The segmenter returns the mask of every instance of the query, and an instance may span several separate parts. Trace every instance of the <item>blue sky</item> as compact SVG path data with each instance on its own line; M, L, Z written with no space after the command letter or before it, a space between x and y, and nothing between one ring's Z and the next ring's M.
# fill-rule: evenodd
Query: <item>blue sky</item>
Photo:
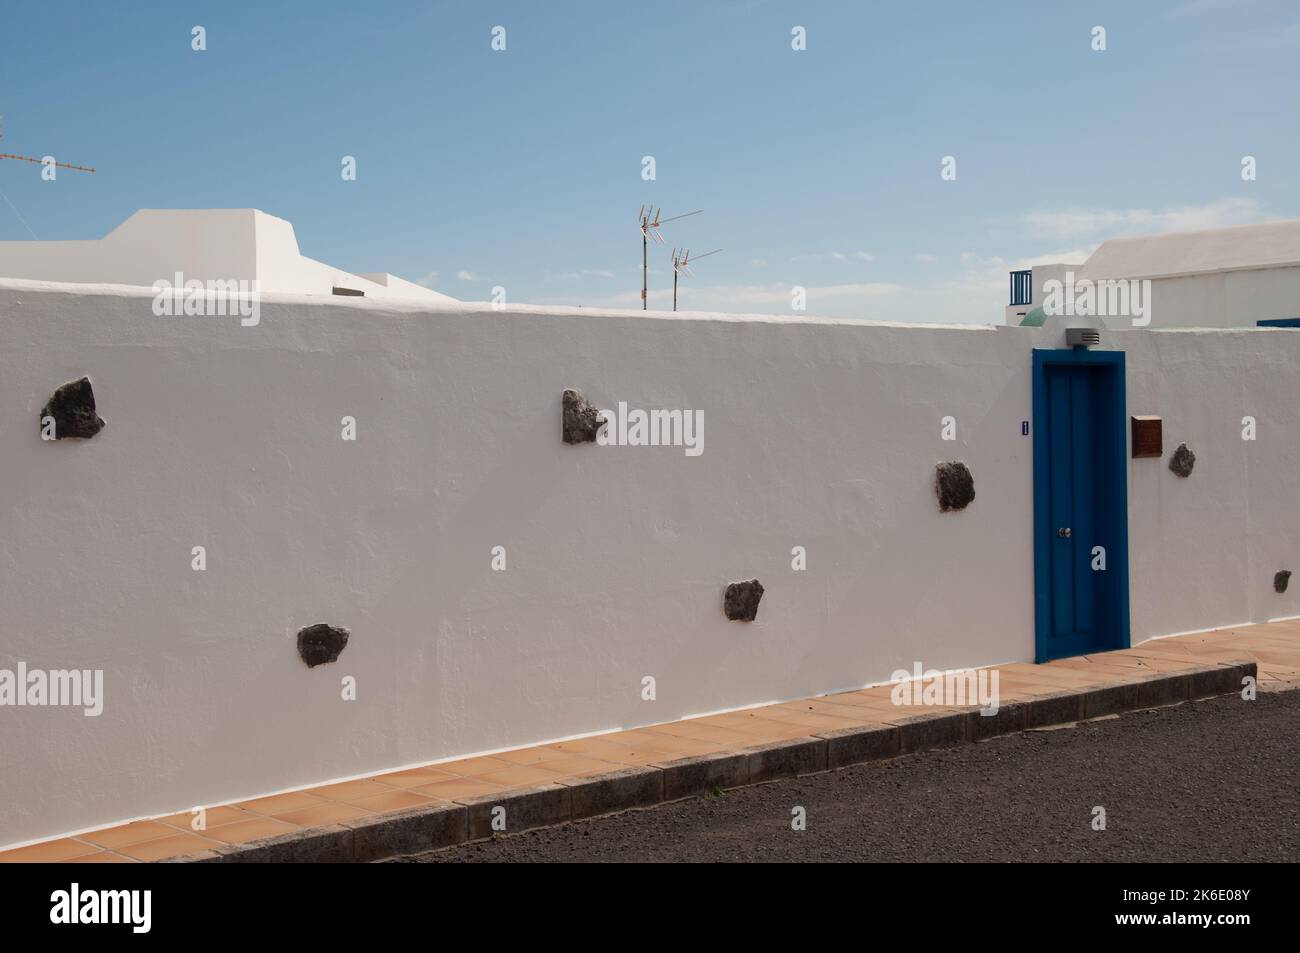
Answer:
M383 2L98 2L67 0L57 4L5 3L0 18L0 150L94 165L95 176L67 172L43 183L37 165L0 161L0 239L98 238L141 207L256 207L294 222L302 253L352 271L390 271L465 300L483 300L500 284L511 301L639 307L640 251L636 209L651 201L670 214L704 207L705 213L663 229L666 240L700 250L722 247L682 289L682 308L790 314L790 286L807 287L809 313L886 320L1000 322L1010 267L1085 254L1107 236L1296 217L1300 174L1300 10L1287 0L1151 0L1147 2L682 2ZM670 294L669 246L652 247L652 306ZM1239 170L1242 156L1256 156L1259 178L1244 183ZM341 180L343 155L357 157L357 181ZM957 181L940 179L941 159L956 156ZM492 52L490 30L506 27L507 51ZM191 51L192 26L207 30L207 51ZM645 154L656 157L656 181L640 178ZM790 49L795 25L807 30L807 50ZM1106 27L1106 52L1090 48L1096 25Z

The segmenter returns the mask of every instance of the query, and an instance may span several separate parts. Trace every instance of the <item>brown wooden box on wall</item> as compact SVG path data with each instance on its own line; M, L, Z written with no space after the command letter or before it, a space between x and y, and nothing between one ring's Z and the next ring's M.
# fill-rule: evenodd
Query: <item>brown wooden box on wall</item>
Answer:
M1158 416L1136 416L1131 416L1131 453L1133 458L1162 457L1162 418Z

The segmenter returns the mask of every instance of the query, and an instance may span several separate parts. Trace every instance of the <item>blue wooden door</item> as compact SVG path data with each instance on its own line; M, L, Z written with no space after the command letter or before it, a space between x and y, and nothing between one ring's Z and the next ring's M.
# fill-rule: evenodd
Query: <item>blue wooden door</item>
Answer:
M1109 352L1061 352L1036 363L1035 388L1035 548L1037 615L1036 654L1039 661L1128 646L1125 446L1122 363L1094 359Z

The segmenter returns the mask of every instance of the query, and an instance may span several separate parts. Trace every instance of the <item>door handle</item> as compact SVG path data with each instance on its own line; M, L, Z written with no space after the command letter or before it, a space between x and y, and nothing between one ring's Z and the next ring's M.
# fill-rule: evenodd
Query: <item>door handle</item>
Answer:
M1071 537L1072 531L1070 527L1062 527L1058 529L1058 535L1060 538L1067 539Z

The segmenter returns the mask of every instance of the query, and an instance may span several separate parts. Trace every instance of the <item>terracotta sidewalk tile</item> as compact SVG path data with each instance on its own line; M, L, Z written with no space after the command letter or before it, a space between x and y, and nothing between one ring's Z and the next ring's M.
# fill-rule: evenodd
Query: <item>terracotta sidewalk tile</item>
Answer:
M77 836L103 848L120 849L126 846L172 836L177 833L174 827L152 821L141 821Z
M614 766L616 770L647 765L664 759L666 755L656 750L643 746L636 747L623 747L619 753L602 754L592 753L591 756L598 757L603 760L611 760L618 759Z
M386 793L396 789L392 787L373 780L357 780L311 788L309 792L314 795L330 800L351 803L360 798Z
M460 776L440 769L429 767L421 767L387 774L375 775L371 780L398 788L410 788L440 780L446 780L455 778Z
M500 769L510 763L492 756L482 756L440 763L428 767L453 774L459 777L472 777L486 772Z
M592 758L579 757L578 756L545 761L539 767L550 774L552 780L561 777L577 777L595 774L608 773L619 769L622 765Z
M222 825L207 830L204 836L211 839L231 844L243 843L251 840L278 835L301 829L296 825L268 817L259 818ZM122 852L135 856L129 849Z
M70 838L62 838L0 852L0 863L53 863L90 855L101 851L98 846Z
M323 803L326 803L326 799L303 791L299 791L264 797L241 802L233 806L258 814L268 816L289 811L302 809Z
M1183 672L1199 667L1198 663L1187 660L1152 655L1143 657L1146 664L1156 672L1172 674Z
M402 789L362 798L353 801L350 806L361 808L374 813L385 813L432 805L439 799L408 789Z
M489 772L476 776L475 780L487 781L500 785L505 788L511 788L531 786L555 780L554 772L547 770L540 766L528 765L512 765L496 771Z
M688 738L664 732L642 729L636 733L633 748L649 752L659 753L672 758L696 756L713 753L721 749L720 743L696 738Z
M59 862L66 864L90 863L94 864L107 863L137 863L142 862L133 858L107 850L102 850L97 853L69 859ZM153 845L159 842L148 842L148 845Z
M683 737L731 745L736 744L745 739L742 734L733 730L719 726L706 724L693 720L688 720L682 722L670 724L662 727L661 731Z
M1294 666L1300 663L1300 659L1296 653L1272 648L1262 648L1248 653L1253 659L1262 664L1289 666Z
M838 704L821 699L809 699L783 703L772 708L800 714L821 715L844 719L857 724L871 723L871 717L865 704L857 706Z
M559 752L549 747L543 746L496 753L493 758L513 764L530 765L537 765L546 761L568 757L563 752Z
M1085 660L1070 660L1061 662L1053 663L1057 668L1064 668L1095 675L1099 677L1112 677L1118 682L1127 679L1139 678L1156 673L1148 664L1118 664L1107 661Z
M1204 666L1214 661L1202 655L1200 656L1181 651L1176 647L1164 646L1148 648L1144 646L1138 650L1147 660L1162 660L1180 662L1189 668Z
M170 836L123 847L118 852L139 861L155 861L211 849L215 846L212 842L194 834L174 833Z
M202 816L206 827L211 827L240 820L250 819L253 815L243 809L231 806L207 807ZM189 812L184 812L157 819L158 822L186 832L199 833L203 832L194 830L192 825L197 816Z
M435 798L447 800L493 793L503 790L504 786L474 778L458 778L453 780L439 781L413 789L416 793L425 794Z
M794 740L810 737L818 731L814 728L787 723L756 719L739 729L747 736L747 742L744 747Z
M342 821L355 819L370 815L372 811L360 806L338 802L325 802L274 816L276 820L302 827L328 826Z
M676 749L698 744L700 740L686 738L648 727L642 727L600 736L611 743L633 748L650 746Z

